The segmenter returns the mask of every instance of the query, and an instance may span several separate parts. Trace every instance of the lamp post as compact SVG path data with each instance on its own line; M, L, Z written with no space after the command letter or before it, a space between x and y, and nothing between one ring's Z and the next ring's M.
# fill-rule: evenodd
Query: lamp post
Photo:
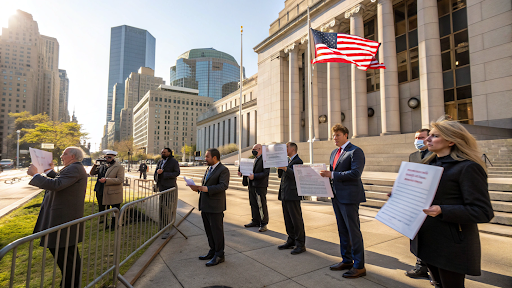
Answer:
M15 131L17 132L17 150L16 165L16 169L20 168L19 167L19 144L20 130Z
M131 152L129 149L128 154L128 172L130 172L131 164Z

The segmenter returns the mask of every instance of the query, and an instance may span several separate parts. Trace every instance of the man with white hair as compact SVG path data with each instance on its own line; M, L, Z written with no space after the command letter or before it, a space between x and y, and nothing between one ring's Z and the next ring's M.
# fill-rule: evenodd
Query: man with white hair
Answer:
M69 147L65 149L60 157L63 162L64 166L58 173L53 170L54 164L50 163L51 169L45 170L46 176L38 173L38 168L31 164L27 171L28 175L33 176L29 184L46 190L37 221L34 230L35 233L84 217L84 202L87 184L87 174L81 162L85 155L80 147ZM82 242L83 236L83 229L79 229L78 225L74 225L68 229L61 230L59 244L57 248L57 232L52 233L47 236L48 239L47 246L54 257L58 251L57 263L62 273L66 270L66 274L62 276L61 287L79 287L79 283L81 268L81 262L79 252L76 248L75 243ZM45 239L41 238L40 246L44 246ZM77 228L79 231L78 239L76 239ZM74 275L74 283L71 282ZM69 237L68 241L65 240Z

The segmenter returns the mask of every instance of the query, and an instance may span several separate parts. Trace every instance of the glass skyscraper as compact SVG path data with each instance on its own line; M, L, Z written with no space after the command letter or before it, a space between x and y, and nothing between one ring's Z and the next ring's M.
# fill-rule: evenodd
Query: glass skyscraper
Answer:
M121 111L124 107L124 101L125 81L132 72L137 72L140 67L148 67L155 70L155 56L156 40L148 31L125 25L120 26L111 28L110 59L109 68L108 91L107 109L106 122L114 119L116 127L116 141L119 140L119 129L120 115ZM113 103L113 87L117 84L116 91L115 103Z
M229 54L210 48L193 49L184 53L177 58L176 65L170 68L170 85L195 89L199 89L199 95L213 98L216 101L238 89L238 83L240 79L240 67L234 58Z

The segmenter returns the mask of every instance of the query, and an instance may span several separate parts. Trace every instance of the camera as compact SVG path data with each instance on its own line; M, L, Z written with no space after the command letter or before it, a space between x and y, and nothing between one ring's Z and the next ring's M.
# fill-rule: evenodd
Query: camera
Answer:
M95 164L99 166L100 165L106 164L107 162L108 161L104 158L99 158L95 160Z

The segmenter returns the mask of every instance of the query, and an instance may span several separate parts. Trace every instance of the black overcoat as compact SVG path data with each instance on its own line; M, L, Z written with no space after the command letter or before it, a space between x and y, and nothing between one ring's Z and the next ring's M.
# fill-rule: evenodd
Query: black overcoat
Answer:
M459 273L477 276L481 274L481 248L477 223L485 223L490 221L494 216L488 191L487 176L486 171L478 164L470 160L458 161L449 156L433 159L429 165L443 166L444 170L432 205L437 205L441 207L442 213L436 217L427 216L416 237L411 243L411 252L428 264L433 265L439 268Z
M278 177L281 178L280 187L279 189L278 200L285 201L298 201L303 199L303 197L298 195L295 177L293 169L293 165L299 164L303 164L303 162L297 154L288 165L286 171L278 169Z

